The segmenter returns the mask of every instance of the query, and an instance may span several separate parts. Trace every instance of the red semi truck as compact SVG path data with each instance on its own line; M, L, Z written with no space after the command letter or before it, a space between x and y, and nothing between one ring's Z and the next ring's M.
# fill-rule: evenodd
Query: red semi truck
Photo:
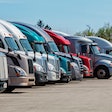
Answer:
M64 37L57 34L50 30L44 29L44 31L46 31L53 39L57 45L60 51L62 52L71 54L73 56L77 56L82 59L84 66L85 64L84 69L85 71L83 73L84 77L93 77L93 69L92 60L91 59L87 57L82 55L78 55L71 52L70 47L70 41L64 38Z

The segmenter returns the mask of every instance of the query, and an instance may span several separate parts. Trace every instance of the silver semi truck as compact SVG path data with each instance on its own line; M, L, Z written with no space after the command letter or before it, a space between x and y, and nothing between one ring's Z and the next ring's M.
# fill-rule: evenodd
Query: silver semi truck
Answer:
M35 77L34 78L33 66L33 62L31 58L25 55L17 53L16 50L19 50L19 48L16 43L12 37L12 34L8 32L4 26L0 24L0 51L6 54L7 58L8 68L8 87L6 91L9 92L10 92L16 88L14 87L25 86L30 86L34 85Z
M93 62L93 66L94 76L95 76L100 79L107 79L111 77L112 75L112 56L105 54L99 52L97 43L93 43L93 41L87 38L79 36L63 36L71 42L71 49L73 53L79 53L90 58L91 58L91 59Z
M92 41L97 43L99 48L99 51L102 53L108 54L112 55L112 43L107 40L100 37L92 36L85 36L88 38L92 40Z

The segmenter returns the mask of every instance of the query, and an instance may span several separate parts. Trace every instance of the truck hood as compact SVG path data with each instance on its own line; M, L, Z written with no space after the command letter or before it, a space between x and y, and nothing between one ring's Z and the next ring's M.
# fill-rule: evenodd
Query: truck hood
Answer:
M81 59L75 56L72 56L71 58L70 54L65 53L61 52L55 52L56 55L62 56L66 58L72 59L73 58L75 60L79 60Z
M97 59L103 59L112 61L112 56L107 54L102 53L95 55L99 58Z

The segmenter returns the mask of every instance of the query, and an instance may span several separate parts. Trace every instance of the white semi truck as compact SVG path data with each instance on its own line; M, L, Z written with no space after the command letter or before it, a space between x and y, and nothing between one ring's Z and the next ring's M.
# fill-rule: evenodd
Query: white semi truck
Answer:
M5 91L7 89L8 85L7 86L8 82L8 70L7 61L6 57L4 53L0 52L0 93Z
M16 50L19 50L19 48L16 43L12 37L12 34L8 32L6 28L2 25L0 23L0 51L6 54L7 58L8 68L8 86L6 90L4 91L9 92L10 92L16 88L14 87L25 86L30 86L34 85L35 80L34 76L33 67L33 60L29 57L25 55L17 53Z

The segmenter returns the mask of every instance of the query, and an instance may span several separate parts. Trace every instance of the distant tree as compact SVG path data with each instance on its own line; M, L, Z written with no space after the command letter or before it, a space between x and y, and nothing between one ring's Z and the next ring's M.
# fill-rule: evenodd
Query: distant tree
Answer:
M97 31L96 36L98 36L105 39L109 41L112 41L112 27L109 23L105 25Z
M50 30L53 29L48 25L49 24L45 25L42 20L40 20L37 22L37 26L40 26L38 27Z
M43 28L45 29L52 30L52 28L48 25L47 25Z
M95 35L95 33L92 28L88 25L86 26L89 27L85 30L81 32L78 32L74 35L83 36L91 36Z
M38 27L43 28L45 26L42 20L40 20L37 22L37 26L40 26Z

